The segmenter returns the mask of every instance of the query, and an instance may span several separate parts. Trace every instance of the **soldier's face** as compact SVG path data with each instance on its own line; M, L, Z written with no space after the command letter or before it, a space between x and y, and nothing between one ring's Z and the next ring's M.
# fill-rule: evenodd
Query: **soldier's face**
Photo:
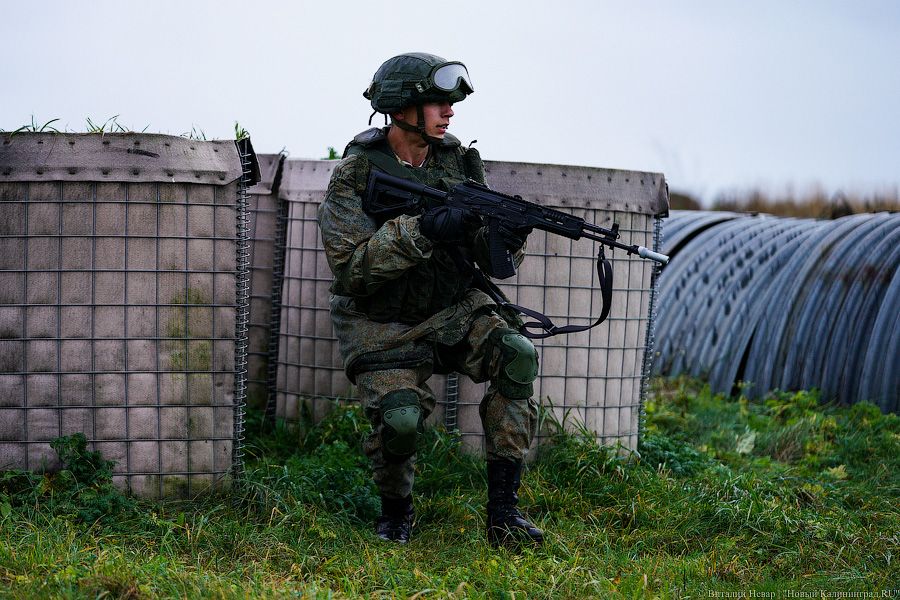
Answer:
M445 102L430 102L422 105L425 122L426 132L430 137L443 138L449 125L449 120L454 114L451 103ZM412 125L416 125L418 119L417 112L417 108L413 106L403 110L402 115L402 119L406 122Z

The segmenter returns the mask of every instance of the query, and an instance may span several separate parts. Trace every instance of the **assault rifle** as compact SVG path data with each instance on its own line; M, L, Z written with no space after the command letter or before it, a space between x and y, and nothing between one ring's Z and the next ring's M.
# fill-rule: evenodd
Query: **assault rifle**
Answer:
M512 229L538 229L575 240L585 238L600 242L598 270L604 302L602 314L595 324L584 328L579 326L557 327L544 315L504 301L496 297L499 290L479 274L482 285L499 302L538 319L540 323L525 324L522 333L531 337L541 337L584 330L601 322L608 315L612 286L612 268L603 255L603 245L621 249L630 254L653 260L663 265L667 264L669 257L641 246L619 243L618 222L607 229L587 222L582 218L526 201L519 196L503 194L471 180L459 184L446 192L372 169L362 206L364 211L379 223L403 214L420 214L433 207L443 205L459 208L480 218L489 231L488 242L492 274L500 280L515 275L515 265L512 253L503 242L500 230L501 224ZM547 334L533 334L525 330L535 325L540 326Z
M582 218L526 201L520 197L503 194L470 180L457 185L448 193L372 169L363 205L364 211L376 220L382 221L403 214L421 213L430 207L442 204L463 209L482 218L489 231L489 245L492 271L495 277L504 279L515 275L513 257L500 238L499 228L502 222L512 227L538 229L575 240L586 238L665 265L670 258L644 247L620 243L617 222L609 230L587 222Z

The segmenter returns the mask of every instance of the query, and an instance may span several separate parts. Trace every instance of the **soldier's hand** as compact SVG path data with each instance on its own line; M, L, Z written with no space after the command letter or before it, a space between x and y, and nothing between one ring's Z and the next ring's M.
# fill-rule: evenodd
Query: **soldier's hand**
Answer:
M481 227L482 221L480 217L457 207L441 206L426 211L422 216L420 223L420 230L423 235L436 243L441 243L459 245L471 245L477 230Z
M498 229L500 237L507 248L513 253L517 252L525 244L527 237L534 229L530 227L516 227L506 223L501 223Z

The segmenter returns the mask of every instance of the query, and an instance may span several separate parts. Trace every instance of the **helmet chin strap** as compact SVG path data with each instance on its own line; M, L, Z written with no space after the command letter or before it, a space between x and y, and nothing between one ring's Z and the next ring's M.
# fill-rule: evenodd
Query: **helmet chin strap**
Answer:
M420 104L416 106L417 110L417 125L413 126L408 123L396 119L392 119L392 123L404 130L420 134L427 144L438 145L442 143L442 139L427 134L423 106Z

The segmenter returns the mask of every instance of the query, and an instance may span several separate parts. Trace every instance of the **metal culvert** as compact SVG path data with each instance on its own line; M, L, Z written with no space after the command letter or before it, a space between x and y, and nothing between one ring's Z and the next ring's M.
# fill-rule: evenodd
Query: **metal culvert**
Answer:
M884 403L883 408L898 413L898 390L900 390L900 371L897 367L897 357L900 357L900 320L897 316L897 308L900 304L900 277L894 276L890 284L872 328L872 334L866 354L860 379L860 396L865 398L874 397L879 394L889 397L888 391L893 391L893 404ZM884 357L894 357L891 361L885 360Z
M889 413L897 411L898 393L900 286L896 273L900 260L900 214L858 214L831 221L699 211L675 211L663 224L661 251L673 256L659 277L659 306L653 373L670 375L687 374L707 378L714 393L730 393L743 381L747 395L757 396L772 390L821 389L827 397L849 403L870 400Z

